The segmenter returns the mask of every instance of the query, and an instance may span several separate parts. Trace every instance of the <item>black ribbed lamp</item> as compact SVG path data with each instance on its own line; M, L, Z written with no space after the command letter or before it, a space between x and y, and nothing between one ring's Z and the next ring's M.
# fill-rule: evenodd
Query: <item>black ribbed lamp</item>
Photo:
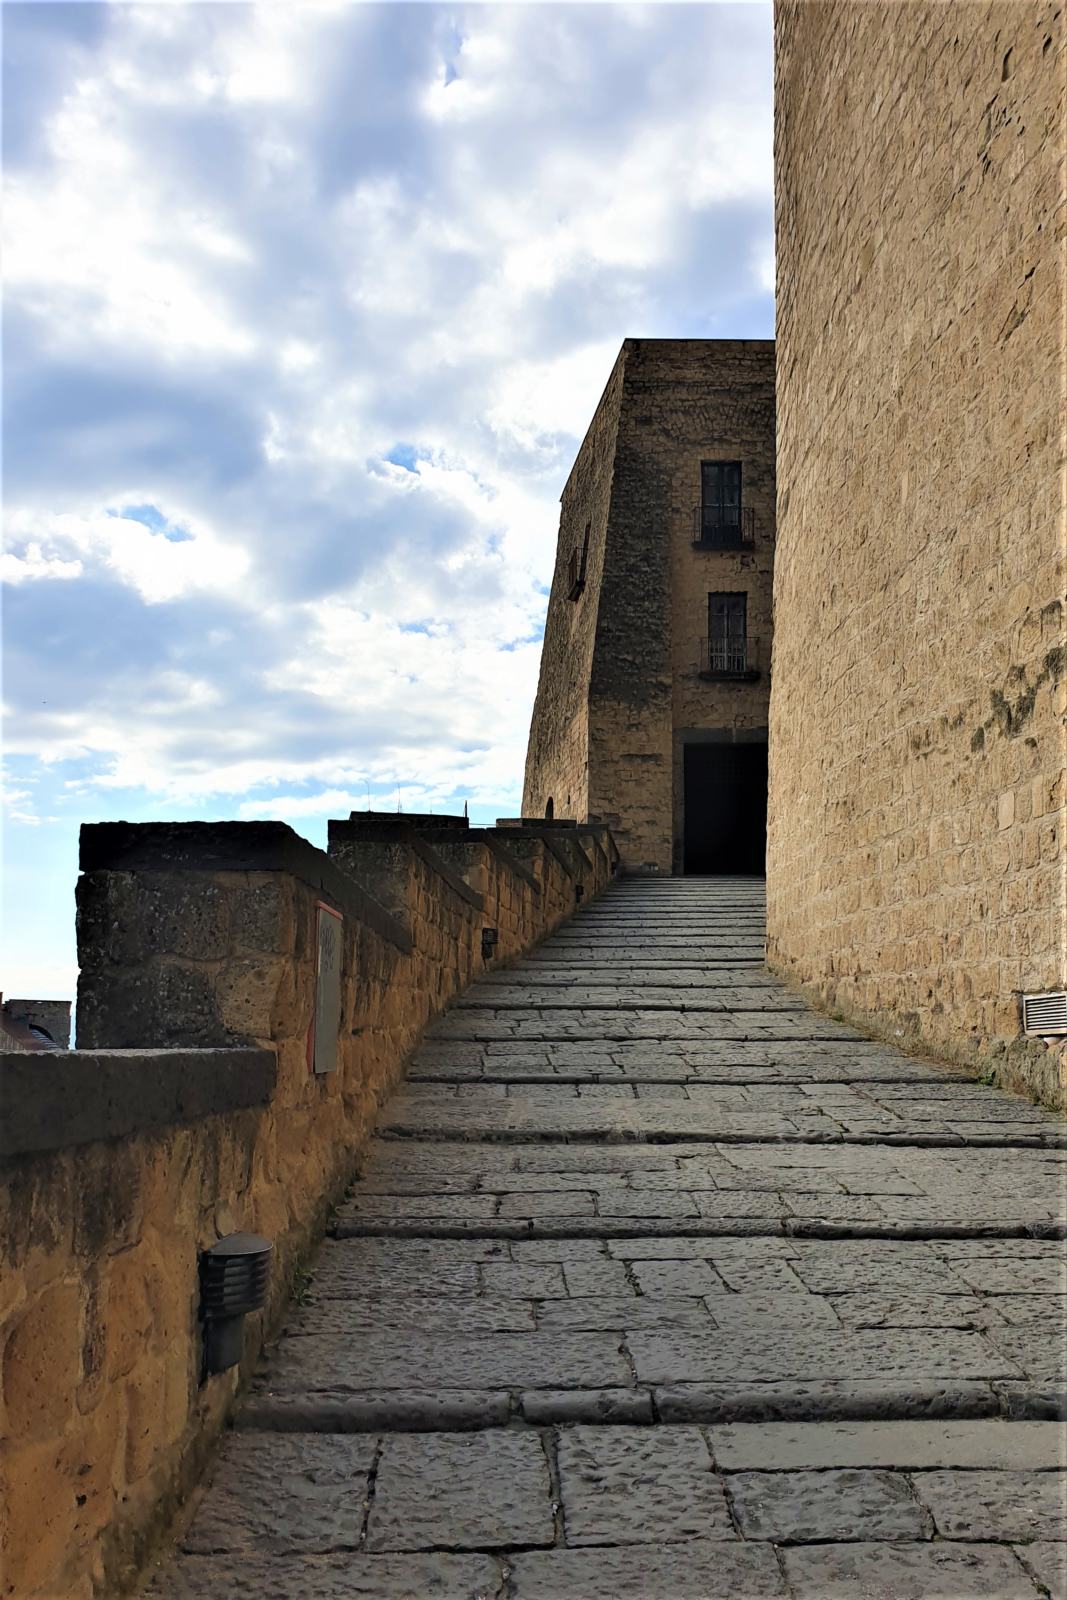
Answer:
M237 1364L241 1355L244 1316L263 1307L266 1302L273 1242L251 1233L233 1233L223 1238L200 1255L201 1312L205 1325L205 1369L208 1374L221 1372Z

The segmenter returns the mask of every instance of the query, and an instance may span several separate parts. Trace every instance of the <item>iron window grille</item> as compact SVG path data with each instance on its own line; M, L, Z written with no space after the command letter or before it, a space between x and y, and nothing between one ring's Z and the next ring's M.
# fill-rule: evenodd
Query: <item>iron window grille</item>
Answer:
M747 595L743 593L713 593L708 595L708 630L706 638L700 641L700 677L710 679L753 679L759 676L758 655L758 641L747 635Z
M740 505L702 504L693 508L693 544L696 548L722 550L752 550L755 543L755 520L753 508Z
M741 641L734 641L706 638L699 640L700 661L699 676L703 679L711 681L726 680L741 680L754 681L761 676L760 655L760 639L749 637Z

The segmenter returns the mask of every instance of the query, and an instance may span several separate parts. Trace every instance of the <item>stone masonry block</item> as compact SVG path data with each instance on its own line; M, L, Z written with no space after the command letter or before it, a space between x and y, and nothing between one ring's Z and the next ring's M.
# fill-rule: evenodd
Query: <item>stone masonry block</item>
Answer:
M182 1548L191 1553L262 1551L277 1555L358 1548L360 1540L369 1478L378 1445L374 1435L282 1434L243 1432L227 1436L212 1476L212 1485L182 1541Z
M495 1430L479 1434L392 1435L384 1443L368 1525L367 1548L374 1552L427 1550L443 1546L458 1550L553 1544L555 1536L549 1468L540 1437L534 1432L518 1434Z
M689 1538L729 1539L735 1536L720 1481L713 1473L708 1450L699 1429L682 1427L655 1430L625 1427L601 1428L576 1426L561 1432L557 1449L568 1546L646 1544Z

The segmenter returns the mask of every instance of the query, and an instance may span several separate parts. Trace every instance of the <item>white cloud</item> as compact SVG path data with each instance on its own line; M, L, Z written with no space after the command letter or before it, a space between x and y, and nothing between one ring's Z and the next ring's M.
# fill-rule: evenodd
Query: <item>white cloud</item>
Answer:
M407 808L452 807L466 794L511 813L517 802L562 485L625 335L768 335L772 278L769 13L749 6L174 5L8 8L7 29L55 30L56 81L18 80L8 89L12 126L30 131L7 141L7 483L6 741L27 814L195 813L210 802L240 816L315 817L399 794ZM63 55L64 32L92 14L97 31Z
M28 578L79 578L90 564L98 563L134 589L147 605L171 600L195 591L218 590L229 593L247 573L252 562L248 551L220 538L193 518L177 517L171 525L182 536L175 542L136 519L103 508L80 515L65 512L53 515L16 507L7 518L6 541L22 548L6 551L0 571L7 581L24 581Z
M84 570L83 563L78 560L65 560L59 556L43 554L41 546L38 542L31 540L24 545L21 555L6 551L0 555L0 580L9 584L17 584L29 580L42 578L57 579L73 579L81 576Z

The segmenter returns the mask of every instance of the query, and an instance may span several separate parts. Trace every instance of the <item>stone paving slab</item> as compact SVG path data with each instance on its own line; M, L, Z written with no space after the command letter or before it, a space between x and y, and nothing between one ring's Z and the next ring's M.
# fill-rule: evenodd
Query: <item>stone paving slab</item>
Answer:
M732 1539L736 1537L721 1480L713 1474L707 1443L699 1429L682 1427L669 1429L576 1427L562 1432L558 1442L559 1479L568 1546L647 1544L693 1538Z
M1059 1472L975 1471L944 1470L914 1476L911 1480L916 1494L930 1512L937 1532L942 1538L1007 1541L1067 1540L1067 1475Z
M236 1433L225 1438L210 1487L181 1546L193 1554L210 1554L217 1551L280 1554L327 1552L360 1547L370 1478L377 1454L376 1440L370 1436L338 1436L329 1434L277 1435L250 1433ZM278 1507L288 1501L296 1514L279 1518Z
M1050 1600L1067 1600L1067 1545L1056 1542L1036 1542L1014 1547L1015 1553L1024 1567L1037 1581L1042 1590L1047 1591Z
M915 1496L907 1476L882 1471L851 1469L831 1469L821 1472L739 1473L727 1478L730 1505L739 1531L745 1539L765 1539L792 1544L828 1540L920 1540L931 1536L934 1519Z
M1032 1600L1039 1591L1015 1554L1005 1547L988 1544L957 1545L881 1543L867 1544L836 1543L784 1550L782 1558L785 1575L795 1600L907 1600L1017 1600Z
M431 1600L504 1600L505 1586L501 1561L491 1556L442 1554L426 1555L342 1555L281 1561L264 1554L233 1555L221 1554L208 1557L181 1556L144 1593L149 1600L228 1600L240 1594L258 1600Z
M278 1394L358 1394L361 1390L406 1389L426 1386L429 1377L438 1389L610 1387L627 1386L632 1382L631 1370L615 1331L566 1333L462 1333L440 1334L412 1329L377 1329L358 1341L358 1360L353 1361L353 1343L346 1335L309 1335L280 1341L270 1366L269 1390Z
M1009 1422L991 1421L902 1421L826 1424L822 1423L742 1424L710 1430L709 1439L717 1467L729 1471L757 1470L780 1471L851 1467L917 1470L938 1468L991 1469L1025 1472L1067 1468L1067 1435L1060 1424L1049 1422Z
M539 1435L496 1430L483 1434L396 1435L384 1439L367 1527L366 1548L371 1551L479 1550L553 1545L556 1535L549 1464Z
M914 1380L1021 1377L1024 1369L980 1334L952 1329L843 1330L835 1335L822 1328L802 1329L788 1323L766 1328L764 1340L757 1342L759 1327L745 1333L723 1330L712 1340L683 1331L627 1330L626 1343L640 1382L652 1385L679 1382L798 1380L847 1377L862 1380Z
M608 1549L564 1550L517 1556L512 1564L510 1600L777 1600L788 1595L772 1548L767 1545L724 1544L703 1539L656 1548L650 1546Z

